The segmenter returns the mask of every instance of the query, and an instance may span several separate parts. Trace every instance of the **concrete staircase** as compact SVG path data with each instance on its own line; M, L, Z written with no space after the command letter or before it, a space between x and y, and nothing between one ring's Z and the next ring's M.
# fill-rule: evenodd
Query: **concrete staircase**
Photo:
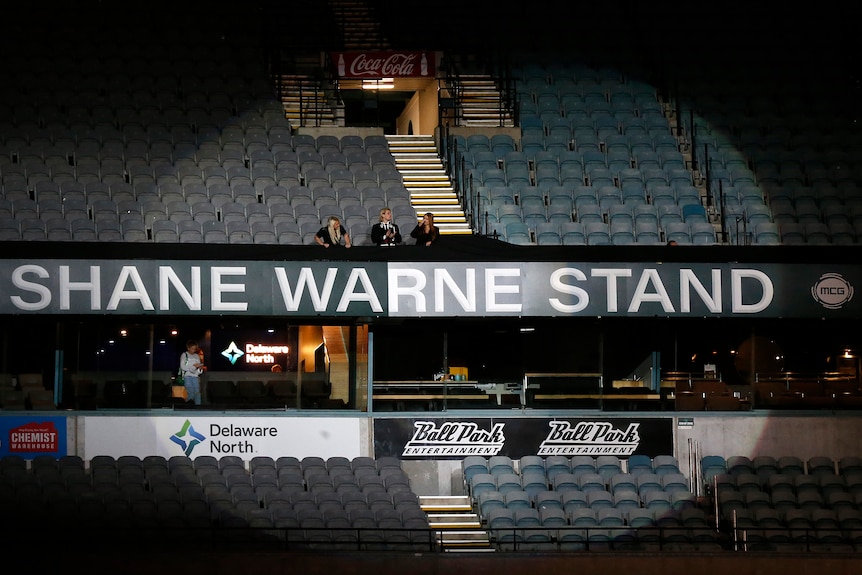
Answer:
M456 124L465 127L514 127L514 122L513 110L503 100L500 90L495 81L489 74L461 74L454 78L447 80L448 91L456 96L459 108Z
M389 48L389 43L383 33L381 26L368 2L360 0L329 0L328 4L342 37L345 50L380 50Z
M344 124L343 114L339 115L339 110L333 99L332 95L322 88L319 81L310 74L294 73L296 74L282 74L278 80L281 87L281 102L283 106L285 116L293 127L301 127L340 126Z
M420 496L420 505L428 516L430 527L436 530L438 539L442 548L447 552L493 552L494 550L487 532L482 529L481 521L477 513L473 510L471 499L467 494L463 496Z
M433 135L386 135L390 151L395 159L397 170L401 173L405 187L410 192L411 202L417 213L417 221L421 219L421 215L427 212L434 213L435 223L443 234L473 234L460 201L438 155Z

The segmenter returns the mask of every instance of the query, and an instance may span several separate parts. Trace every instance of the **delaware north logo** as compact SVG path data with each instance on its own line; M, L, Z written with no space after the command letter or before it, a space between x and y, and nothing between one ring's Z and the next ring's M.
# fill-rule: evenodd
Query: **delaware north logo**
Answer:
M811 291L813 298L825 308L830 309L839 309L852 299L854 291L853 287L842 275L835 273L827 273L822 275L816 283L812 286Z
M228 359L230 361L231 365L235 365L239 358L246 354L238 347L234 341L231 341L229 345L226 349L221 352L221 355Z
M206 437L200 433L196 431L189 420L186 420L179 431L173 434L170 438L170 440L178 445L182 448L184 455L190 456L195 447L206 439Z

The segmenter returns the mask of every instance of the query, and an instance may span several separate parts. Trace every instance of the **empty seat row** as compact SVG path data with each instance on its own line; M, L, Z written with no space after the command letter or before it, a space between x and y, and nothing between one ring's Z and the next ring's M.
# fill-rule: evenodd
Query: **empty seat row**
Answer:
M847 455L836 458L824 455L816 455L807 458L787 454L778 456L764 455L753 456L739 455L724 456L718 455L707 455L702 457L700 465L707 480L718 473L741 474L755 474L763 478L773 474L780 473L794 475L818 475L822 473L829 475L836 474L842 475L852 472L862 472L862 457L854 455Z
M552 508L540 509L521 508L513 509L498 507L490 510L484 520L485 524L491 529L534 527L544 527L557 528L569 526L580 527L621 527L626 525L638 528L645 528L657 526L672 527L695 527L706 528L710 526L708 515L702 509L691 507L679 510L655 510L634 508L623 510L610 507L596 509L586 508L578 508L567 511Z
M489 473L496 475L503 473L541 473L551 478L558 473L566 473L597 472L605 478L624 471L634 475L642 473L680 473L679 463L675 457L670 455L658 455L654 457L636 454L626 458L610 455L589 456L587 455L570 457L561 455L546 456L530 455L516 459L503 455L486 457L480 456L469 456L462 460L461 466L467 482L476 473Z
M151 455L147 456L125 455L117 457L109 455L98 455L86 460L77 455L54 456L50 455L39 455L29 460L19 455L7 454L0 457L0 477L6 473L25 474L46 471L85 471L90 472L98 470L162 470L168 473L215 471L222 472L238 470L252 474L269 472L294 471L305 474L315 471L331 473L346 469L355 472L362 470L372 470L378 473L401 470L401 460L391 456L376 458L365 456L352 457L336 456L325 457L315 456L296 457L292 456L281 456L277 457L257 455L246 461L237 455L200 455L193 457L184 455L164 456Z
M540 509L553 508L565 511L584 507L598 509L611 507L622 510L644 508L653 510L666 509L682 509L697 506L697 498L682 484L664 491L656 487L642 492L626 489L613 492L597 489L586 491L573 489L561 491L551 490L528 492L524 490L511 490L502 492L494 490L479 490L476 505L482 514L495 507L504 507L510 509L527 508Z

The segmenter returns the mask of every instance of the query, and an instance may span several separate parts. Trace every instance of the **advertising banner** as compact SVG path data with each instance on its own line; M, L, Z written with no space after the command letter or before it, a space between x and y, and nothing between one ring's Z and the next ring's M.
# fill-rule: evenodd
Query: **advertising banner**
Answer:
M79 260L0 260L0 314L247 315L287 317L683 317L853 318L862 315L860 299L854 297L855 286L862 282L862 267L854 264L745 264L507 262L266 262Z
M142 457L149 455L160 455L168 458L175 455L185 455L193 458L204 455L217 457L232 455L248 460L258 455L271 457L292 456L299 458L314 456L326 458L333 456L356 457L361 454L360 420L355 418L325 418L230 417L196 416L190 414L185 417L84 417L84 458L89 459L96 455L135 455Z
M10 416L0 418L0 456L15 455L30 459L40 455L48 455L58 458L67 454L67 418L63 416Z
M472 455L488 457L495 455L506 455L514 459L529 455L562 455L568 457L576 455L614 455L624 459L636 453L651 456L673 453L672 418L617 419L599 417L581 418L515 418L511 419L477 418L456 418L376 419L374 423L375 456L394 456L403 459L460 459Z
M337 77L344 79L353 79L376 80L387 78L433 78L435 74L435 60L433 52L401 51L352 51L350 52L335 52L330 55L333 63L335 63Z

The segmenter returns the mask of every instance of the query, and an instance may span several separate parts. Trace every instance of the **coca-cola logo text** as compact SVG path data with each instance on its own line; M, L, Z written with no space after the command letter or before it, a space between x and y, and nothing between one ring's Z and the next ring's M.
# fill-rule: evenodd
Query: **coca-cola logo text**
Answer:
M392 54L384 58L373 58L364 53L358 55L350 64L350 75L357 76L380 77L387 77L410 76L415 75L415 68L416 54L408 54L398 53Z
M368 51L364 52L334 52L330 56L335 68L336 75L341 78L357 78L365 80L377 80L387 78L400 78L414 77L433 78L435 74L433 53L404 51L397 52L383 51Z

